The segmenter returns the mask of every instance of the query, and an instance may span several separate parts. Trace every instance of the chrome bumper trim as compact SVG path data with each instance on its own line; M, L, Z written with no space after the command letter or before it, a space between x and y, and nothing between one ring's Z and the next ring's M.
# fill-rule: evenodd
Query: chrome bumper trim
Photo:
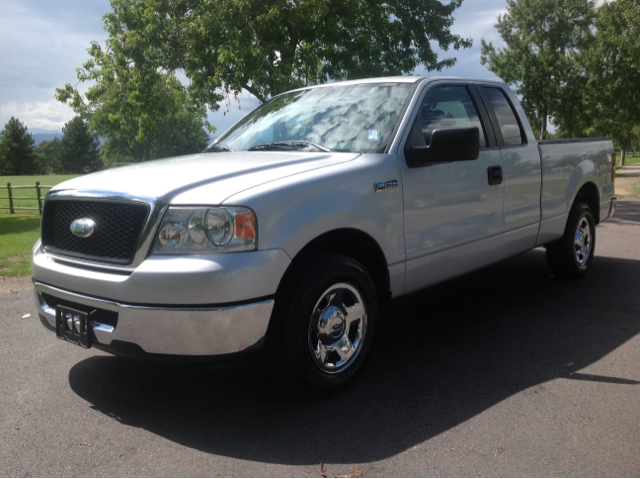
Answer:
M86 306L111 311L118 313L118 321L115 327L95 322L91 324L97 343L108 345L115 340L138 344L146 353L157 354L199 356L209 356L233 353L241 351L260 342L265 336L275 301L269 300L244 305L217 307L187 307L135 306L91 297L67 291L34 281L36 299L39 312L47 321L51 327L55 328L55 309L46 303L43 293L65 300Z

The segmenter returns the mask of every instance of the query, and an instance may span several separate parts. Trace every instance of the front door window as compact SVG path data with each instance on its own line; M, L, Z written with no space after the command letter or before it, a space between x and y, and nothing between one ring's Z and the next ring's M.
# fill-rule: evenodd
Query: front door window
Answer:
M436 129L478 127L480 132L480 148L487 147L486 136L474 104L465 86L447 86L433 89L427 95L420 109L419 118L427 146L430 142L432 132Z

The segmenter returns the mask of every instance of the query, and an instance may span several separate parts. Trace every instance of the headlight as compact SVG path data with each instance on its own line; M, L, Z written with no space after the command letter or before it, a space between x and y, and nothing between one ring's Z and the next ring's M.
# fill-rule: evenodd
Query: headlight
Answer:
M235 207L224 208L220 207L204 208L178 207L170 207L159 230L152 253L159 254L210 253L255 250L257 233L255 214L247 208Z

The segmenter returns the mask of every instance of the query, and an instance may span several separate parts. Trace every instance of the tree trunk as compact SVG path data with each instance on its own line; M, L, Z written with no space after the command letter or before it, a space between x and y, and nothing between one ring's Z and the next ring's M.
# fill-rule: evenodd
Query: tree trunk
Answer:
M624 166L626 163L626 150L623 146L623 148L621 148L621 166Z
M540 123L539 140L543 140L546 132L547 131L546 116L542 116L540 119Z
M540 112L540 123L539 140L543 140L546 132L547 130L547 110L546 108L542 108Z

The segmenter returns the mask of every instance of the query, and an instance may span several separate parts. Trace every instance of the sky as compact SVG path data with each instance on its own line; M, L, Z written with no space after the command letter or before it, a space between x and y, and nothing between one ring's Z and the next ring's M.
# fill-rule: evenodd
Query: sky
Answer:
M58 133L74 115L72 109L54 99L55 89L62 87L67 83L77 84L76 71L88 58L87 50L92 40L102 43L108 38L103 26L102 15L109 10L109 0L0 0L0 130L13 115L25 124L31 133ZM465 0L461 8L455 11L452 32L474 40L471 49L442 51L436 47L440 58L457 57L456 66L437 72L427 73L424 68L417 68L415 74L441 75L493 79L497 77L480 63L480 38L501 46L502 42L494 26L499 14L506 12L506 0ZM258 105L258 100L243 91L239 104L233 100L228 106L223 101L218 112L209 112L208 119L218 130L216 134L222 133Z

